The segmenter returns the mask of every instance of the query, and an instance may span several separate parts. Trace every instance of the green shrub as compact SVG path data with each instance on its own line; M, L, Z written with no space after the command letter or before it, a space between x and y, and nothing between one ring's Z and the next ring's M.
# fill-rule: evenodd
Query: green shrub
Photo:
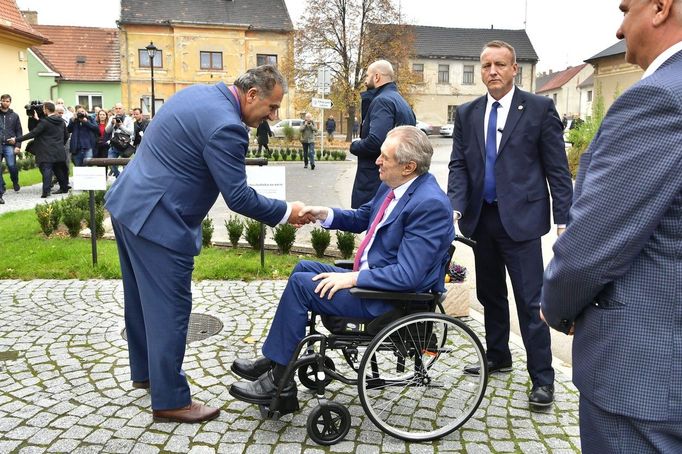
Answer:
M321 160L321 152L320 150L316 150L315 154L316 156L316 160L319 161Z
M568 161L569 169L573 178L576 178L578 170L579 161L582 154L589 146L591 142L598 130L604 117L605 109L603 96L600 94L595 97L592 110L592 116L574 129L569 130L568 135L568 142L572 143L568 153Z
M246 219L246 226L244 236L247 242L252 248L256 250L260 250L261 232L261 223L258 221L250 219Z
M278 247L279 251L283 254L289 254L290 250L294 243L296 235L296 228L292 225L287 223L277 226L274 230L274 239Z
M294 139L296 134L294 128L288 124L285 124L282 130L286 140L290 140L289 141Z
M345 151L339 151L339 160L346 160L346 157L347 155Z
M316 257L323 257L326 250L330 244L331 236L328 230L321 228L314 228L311 232L311 242L312 246L316 253Z
M213 221L207 216L202 222L202 245L205 247L211 247L211 241L214 230Z
M70 199L72 200L67 199L67 203L62 206L62 219L68 231L70 237L74 238L77 237L81 229L81 223L84 217L84 211L80 209L76 200Z
M47 236L51 235L54 230L52 222L52 213L54 208L51 204L47 203L42 204L38 204L35 206L35 210L38 221L42 231Z
M336 231L336 235L337 247L341 254L344 259L348 259L353 256L355 245L355 235L351 232Z
M244 225L238 216L230 216L229 220L225 222L225 226L228 232L228 236L231 243L234 248L238 247L239 238L241 237L244 230Z
M97 238L102 238L105 232L104 225L104 207L101 205L95 205L95 227L94 231ZM86 225L90 230L92 235L93 228L90 224L90 216L89 211L85 217Z
M51 225L53 231L58 229L61 218L62 204L61 200L57 200L49 204L52 206L52 212L50 218Z
M280 158L280 154L278 150L276 149L275 149L272 154L272 158L274 161L278 161Z

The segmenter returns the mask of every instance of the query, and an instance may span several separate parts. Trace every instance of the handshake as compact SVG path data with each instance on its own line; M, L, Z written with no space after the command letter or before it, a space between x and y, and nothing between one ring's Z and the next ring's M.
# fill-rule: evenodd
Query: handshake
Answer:
M328 215L328 208L320 206L307 206L301 201L291 202L292 210L287 222L297 227L299 227L317 221L324 221Z

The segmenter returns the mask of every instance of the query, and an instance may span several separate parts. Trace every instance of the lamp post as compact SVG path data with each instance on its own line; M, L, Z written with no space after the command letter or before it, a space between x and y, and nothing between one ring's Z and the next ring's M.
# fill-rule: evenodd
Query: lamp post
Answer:
M150 61L151 75L151 117L153 118L155 115L155 102L154 79L154 59L158 49L151 40L150 44L144 48L147 50Z

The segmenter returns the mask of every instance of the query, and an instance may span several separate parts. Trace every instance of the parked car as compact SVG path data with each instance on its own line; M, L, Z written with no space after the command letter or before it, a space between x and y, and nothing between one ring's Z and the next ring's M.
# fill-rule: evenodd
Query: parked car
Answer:
M303 119L283 119L271 127L274 137L278 137L281 138L285 137L284 131L284 127L287 125L292 127L294 131L295 136L298 136L300 129L299 129L303 122Z
M432 130L432 126L430 124L417 120L416 123L416 127L421 130L427 135L430 135Z
M440 129L440 135L446 137L451 137L453 136L454 124L445 124L447 125L443 125Z

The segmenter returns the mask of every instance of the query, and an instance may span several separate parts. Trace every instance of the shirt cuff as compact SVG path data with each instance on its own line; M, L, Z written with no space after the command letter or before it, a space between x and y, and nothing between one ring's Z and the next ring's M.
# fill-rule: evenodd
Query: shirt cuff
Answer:
M326 219L325 220L320 222L320 225L324 228L329 229L334 219L334 213L333 209L329 208L327 208L327 212L328 214Z
M460 212L455 210L453 212L455 220L457 220L461 219L462 216Z
M567 225L565 224L556 224L557 229L558 228L562 228L565 229Z
M280 220L278 224L286 224L292 211L292 207L290 203L286 201L287 207L284 217Z

